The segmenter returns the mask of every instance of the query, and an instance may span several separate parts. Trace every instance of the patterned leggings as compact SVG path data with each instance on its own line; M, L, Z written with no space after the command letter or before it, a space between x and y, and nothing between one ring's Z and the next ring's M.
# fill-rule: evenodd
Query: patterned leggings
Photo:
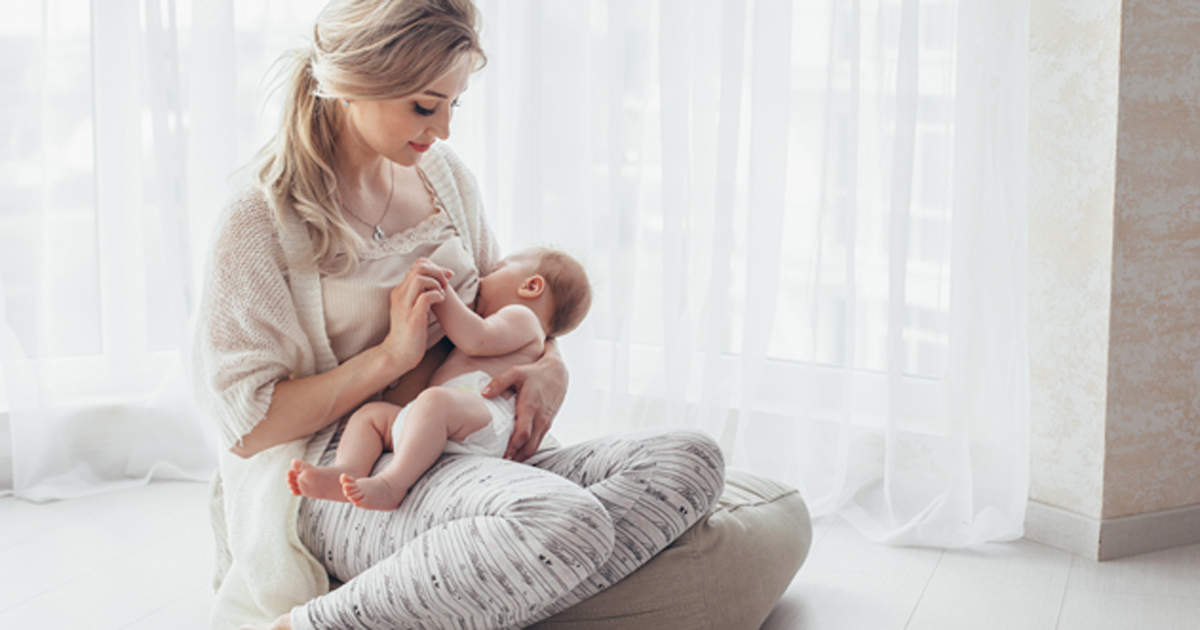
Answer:
M724 487L724 464L718 445L704 434L688 430L638 432L539 453L523 464L475 455L443 455L412 489L399 508L392 512L360 510L345 503L304 499L300 512L299 537L343 586L292 611L296 629L448 628L491 629L524 627L570 607L629 574L669 544L708 510ZM332 461L337 439L323 455L322 462Z

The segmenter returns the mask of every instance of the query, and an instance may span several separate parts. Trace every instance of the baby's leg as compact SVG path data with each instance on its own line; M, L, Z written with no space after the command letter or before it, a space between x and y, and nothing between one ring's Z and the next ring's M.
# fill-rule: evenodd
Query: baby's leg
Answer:
M342 486L346 497L358 507L385 510L395 509L411 487L440 456L448 440L460 440L491 423L491 413L480 395L474 392L438 387L425 389L410 405L393 450L394 456L387 466L372 478L360 479L353 475L342 476Z
M341 481L342 475L361 476L368 474L385 448L390 445L392 424L401 408L386 402L372 402L363 406L350 417L338 445L336 458L332 466L314 466L301 460L293 460L292 466L287 475L288 482L293 494L326 500L347 501Z

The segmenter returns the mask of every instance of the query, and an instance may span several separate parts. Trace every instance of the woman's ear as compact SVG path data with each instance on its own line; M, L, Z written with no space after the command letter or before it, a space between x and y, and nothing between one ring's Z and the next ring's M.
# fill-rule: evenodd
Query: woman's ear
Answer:
M527 277L518 290L518 295L522 298L536 298L541 296L546 290L546 280L540 275Z

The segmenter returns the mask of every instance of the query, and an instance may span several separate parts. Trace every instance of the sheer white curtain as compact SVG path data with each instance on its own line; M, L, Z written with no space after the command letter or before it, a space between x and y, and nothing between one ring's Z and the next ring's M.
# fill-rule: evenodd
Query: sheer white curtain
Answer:
M160 478L207 479L215 463L215 437L194 412L183 370L199 268L213 219L229 189L231 172L249 157L271 123L264 116L262 80L270 63L284 48L299 44L322 3L285 1L240 3L235 14L233 0L33 0L6 5L0 28L0 101L0 353L3 375L0 393L0 489L34 501L72 497Z
M734 464L798 485L816 515L838 512L875 539L898 544L961 545L1020 536L1027 490L1028 393L1025 330L1025 171L1027 2L1007 0L594 0L588 1L482 0L489 65L463 99L452 141L481 179L494 224L507 246L554 242L586 259L598 293L585 327L563 339L573 383L555 432L568 440L652 426L698 426L720 440Z
M579 254L590 267L598 295L585 327L563 339L573 383L555 432L566 441L648 426L695 426L719 438L734 464L798 485L816 514L840 513L880 541L951 546L1019 536L1027 487L1027 366L1025 344L1025 206L1026 0L480 0L490 62L462 101L451 141L480 177L493 224L509 248L551 241ZM323 1L141 0L45 0L15 4L0 24L0 135L0 350L9 431L0 421L0 483L31 499L72 496L159 476L198 478L210 471L213 438L195 417L180 374L200 259L233 170L246 161L273 126L275 107L263 104L264 75L282 50L301 43Z

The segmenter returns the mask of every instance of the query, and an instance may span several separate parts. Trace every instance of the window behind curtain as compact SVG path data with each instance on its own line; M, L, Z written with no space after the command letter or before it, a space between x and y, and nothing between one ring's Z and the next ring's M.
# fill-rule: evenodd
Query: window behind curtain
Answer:
M881 541L952 545L1019 534L1025 501L1027 396L1024 326L1024 228L1026 3L1003 0L848 0L578 1L481 0L489 65L462 100L453 142L480 177L494 225L508 247L551 241L581 255L592 273L597 295L586 323L562 341L572 377L568 399L554 429L569 441L630 429L667 426L694 426L720 439L731 462L798 485L816 514L839 512Z
M234 182L234 171L248 160L274 127L276 103L267 104L268 66L288 47L302 45L322 1L233 2L229 0L45 0L9 4L0 27L0 281L3 291L3 386L0 408L10 408L11 445L0 441L0 463L11 453L11 480L19 495L35 499L80 495L157 476L205 477L212 464L212 436L191 403L185 365L192 309L213 223Z

